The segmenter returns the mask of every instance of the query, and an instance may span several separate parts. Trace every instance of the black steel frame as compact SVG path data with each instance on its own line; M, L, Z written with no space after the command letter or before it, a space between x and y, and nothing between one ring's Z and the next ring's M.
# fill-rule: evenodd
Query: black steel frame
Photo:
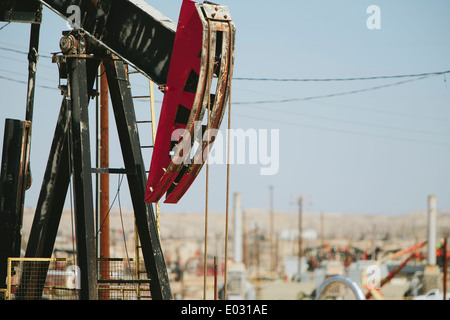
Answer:
M146 182L146 174L141 152L134 108L130 88L127 80L124 62L111 54L97 57L80 54L66 57L67 75L67 87L64 91L64 96L51 149L26 252L26 257L51 257L62 212L70 181L70 174L73 178L74 190L74 205L76 221L77 255L80 272L80 300L97 300L97 264L95 219L91 173L103 170L91 167L88 109L90 95L100 60L102 60L105 67L123 158L126 173L145 265L150 283L152 299L162 299L167 300L172 298L165 262L158 235L152 205L144 202ZM21 279L23 284L19 290L19 298L31 297L27 293L28 283L32 282L42 287L45 279Z

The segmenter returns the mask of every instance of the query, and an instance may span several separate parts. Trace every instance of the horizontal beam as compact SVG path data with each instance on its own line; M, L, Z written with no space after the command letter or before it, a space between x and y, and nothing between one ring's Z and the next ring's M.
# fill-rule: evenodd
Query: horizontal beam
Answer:
M72 22L75 27L81 29L87 33L89 37L102 47L109 50L149 78L157 84L165 84L167 79L176 28L176 23L142 0L104 0L100 1L86 0L40 0L43 4L67 21ZM81 18L76 21L77 16Z

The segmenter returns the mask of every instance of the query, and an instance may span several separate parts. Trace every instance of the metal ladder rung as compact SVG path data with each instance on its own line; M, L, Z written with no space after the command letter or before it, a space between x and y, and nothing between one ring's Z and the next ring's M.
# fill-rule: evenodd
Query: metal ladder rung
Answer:
M122 168L91 168L91 172L94 173L114 174L135 174L136 172L134 170Z
M147 148L153 148L153 146L141 146L141 148L144 148L142 149Z
M151 98L151 96L134 96L131 98L136 99L147 98Z
M145 120L141 121L136 121L136 123L152 123L152 121L150 120Z

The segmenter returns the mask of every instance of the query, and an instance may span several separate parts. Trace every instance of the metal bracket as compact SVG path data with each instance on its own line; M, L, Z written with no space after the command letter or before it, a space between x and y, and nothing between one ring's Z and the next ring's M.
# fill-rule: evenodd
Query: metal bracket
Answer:
M213 20L230 21L232 21L231 16L230 14L227 6L203 3L202 6L205 16L205 18Z

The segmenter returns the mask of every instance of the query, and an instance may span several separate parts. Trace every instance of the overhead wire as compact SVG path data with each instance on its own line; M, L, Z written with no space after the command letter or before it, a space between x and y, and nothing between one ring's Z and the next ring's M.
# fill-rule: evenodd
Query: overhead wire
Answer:
M337 103L326 101L320 101L314 100L316 101L308 101L308 103L313 103L330 106L335 107L350 109L365 111L381 114L397 116L404 117L416 118L417 119L424 120L437 121L450 122L450 119L439 117L441 118L427 116L427 115L412 114L408 113L391 111L385 110L381 110L372 108L353 106Z
M20 50L9 48L4 47L0 46L0 50L7 51L15 53L24 54L24 55L28 55L28 52ZM50 55L39 53L39 57L48 58L52 59L52 56Z
M405 117L417 118L422 120L439 121L450 122L450 119L446 118L439 117L431 117L427 115L423 115L392 111L391 110L368 108L367 107L353 106L346 104L339 103L327 101L320 101L320 99L315 100L309 100L306 102L311 103L347 109L351 109L376 113L390 115ZM249 92L261 95L268 95L280 97L287 98L286 96L253 90L246 90L241 88L237 88L233 90Z
M258 81L263 81L286 82L320 82L343 81L354 81L369 80L386 79L390 79L410 77L419 77L436 75L440 75L450 73L450 69L445 71L431 72L411 74L386 75L378 76L355 77L341 78L263 78L241 77L234 77L233 80Z
M359 93L365 92L382 89L390 87L396 86L415 81L422 80L433 75L422 76L417 78L406 80L401 81L393 83L376 86L348 91L314 96L305 97L297 98L290 98L275 100L270 100L248 101L238 101L232 103L235 105L258 104L280 103L284 103L301 101L305 101L317 99L328 98Z
M327 98L376 90L386 88L424 79L434 76L441 75L448 73L450 71L444 71L440 72L434 72L417 74L386 76L355 78L301 79L294 79L298 81L338 81L367 80L393 78L416 77L415 78L372 87L349 91L329 94L299 98L288 98L276 100L267 100L240 102L234 102L234 104L251 106L252 104L256 104L259 110L281 111L279 109L269 108L261 106L261 104L282 103L300 101L310 101L323 98ZM312 128L358 135L362 135L375 137L392 139L430 144L443 145L447 146L450 144L442 143L389 136L356 132L345 130L301 124L292 122L245 115L241 114L235 114L236 116L281 123L285 124ZM306 114L297 112L287 111L283 108L283 113L287 113L296 115L323 119L328 120L382 128L386 129L428 134L446 136L450 135L443 133L418 130L408 129L360 122ZM351 108L355 108L368 111L423 118L422 116L371 109L346 106L334 104L335 106ZM424 117L433 120L449 121L449 119ZM275 80L295 80L293 79L273 79L265 78L264 81Z
M357 132L345 130L326 127L303 124L297 122L293 122L266 118L254 116L244 115L245 114L234 113L233 116L243 117L256 120L269 121L275 123L280 123L300 127L304 127L328 131L337 132L355 135L362 136L367 136L371 137L388 139L419 143L446 146L450 146L450 144L446 143L442 143L431 141L427 141L405 138L373 134L361 132Z
M2 76L0 74L0 79L2 79L6 80L23 84L28 84L28 82L23 80L19 80L8 77ZM47 86L43 85L36 85L36 87L37 87L48 89L61 91L58 88L54 87Z
M376 76L348 77L334 78L279 78L233 77L233 80L248 81L295 82L329 82L360 81L386 79L413 78L405 80L366 88L320 95L295 98L288 98L273 100L243 101L234 101L233 104L238 105L256 105L278 103L285 103L303 101L308 101L354 94L387 88L425 79L434 76L450 74L450 70L443 71L405 74L384 75ZM416 130L366 123L317 116L283 110L284 113L295 114L308 117L321 118L327 120L336 121L382 128L389 129L436 135L448 135L443 133ZM403 116L426 118L433 120L450 121L449 119L427 117L402 113L365 108L361 108L344 105L333 104L328 102L329 105L345 108L350 108L374 112ZM0 46L0 50L23 54L29 54L25 51ZM0 75L0 79L16 82L18 83L27 84L27 81L19 80ZM55 90L59 88L42 85L35 85L38 87ZM258 106L259 109L278 111L278 110ZM40 54L40 56L51 59L51 55ZM249 117L249 116L238 114L237 115L243 117ZM1 44L12 46L11 44L5 43ZM262 117L257 119L264 120Z
M10 24L12 22L7 22L6 24L1 27L0 26L0 31Z
M320 119L338 122L367 126L381 128L385 129L402 131L414 133L427 134L431 135L444 136L450 137L450 134L445 133L428 131L411 129L405 128L395 127L384 125L375 124L364 122L353 121L351 120L339 119L323 116L314 115L303 113L283 110L283 114L289 114L312 118ZM260 110L277 111L273 108L261 107L256 107ZM253 105L248 107L254 107Z
M28 61L27 61L23 59L19 59L13 58L8 56L0 55L0 58L12 61L21 63L26 62L28 65ZM56 70L55 68L49 65L44 65L46 64L39 63L39 68L43 68L47 69Z

